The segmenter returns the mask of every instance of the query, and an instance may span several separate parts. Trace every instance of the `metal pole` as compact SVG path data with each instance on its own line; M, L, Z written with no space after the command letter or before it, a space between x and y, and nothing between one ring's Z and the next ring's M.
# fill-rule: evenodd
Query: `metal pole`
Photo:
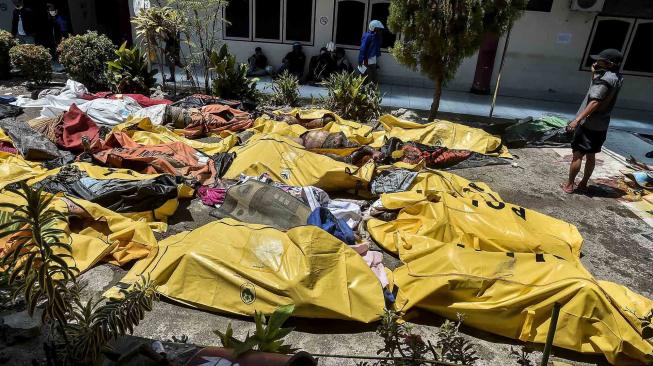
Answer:
M501 78L503 68L505 60L506 52L508 48L511 32L512 27L510 27L507 32L504 47L502 53L498 74L494 92L493 95L491 107L489 117L492 118L495 106Z
M550 354L554 339L557 326L558 318L561 307L560 303L555 302L553 307L551 317L550 324L544 349L543 354L542 363L541 361L541 366L547 366Z

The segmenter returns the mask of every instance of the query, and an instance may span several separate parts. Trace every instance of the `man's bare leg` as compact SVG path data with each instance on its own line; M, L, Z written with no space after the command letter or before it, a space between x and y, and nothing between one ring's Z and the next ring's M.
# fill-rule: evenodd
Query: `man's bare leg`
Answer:
M570 165L569 177L567 182L562 185L563 190L567 193L572 193L574 189L574 185L576 177L580 171L582 163L583 157L584 156L581 152L575 151L573 155L572 161Z
M590 154L585 154L586 157L583 177L582 178L577 188L583 190L587 189L587 185L595 167L596 160L595 155L594 153Z

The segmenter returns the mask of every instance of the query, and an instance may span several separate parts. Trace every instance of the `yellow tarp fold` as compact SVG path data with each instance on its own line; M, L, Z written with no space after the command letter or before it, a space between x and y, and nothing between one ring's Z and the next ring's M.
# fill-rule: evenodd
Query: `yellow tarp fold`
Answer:
M182 142L191 147L208 155L212 155L227 151L237 144L237 137L231 134L222 139L220 142L212 143L207 143L188 139L181 136L163 126L154 125L149 118L143 117L136 118L130 117L123 123L115 126L112 131L120 131L124 132L131 137L134 142L143 145L155 145L176 142Z
M253 315L256 310L271 313L278 305L295 304L294 316L316 318L343 319L370 322L378 319L383 310L384 300L379 282L360 255L336 238L314 226L297 227L285 232L261 225L246 224L230 219L223 219L203 226L192 231L178 234L163 240L147 259L138 262L118 285L108 292L107 296L120 296L120 291L138 281L140 275L147 275L158 284L158 291L165 296L198 308L249 316Z
M360 168L306 150L300 145L284 137L277 135L261 135L251 137L244 146L239 146L229 150L236 153L236 157L223 177L227 179L236 179L242 174L250 176L257 176L267 172L274 181L296 186L315 186L330 191L343 191L351 189L366 189L374 171L374 165L370 163Z
M102 261L118 265L124 265L131 261L146 257L157 242L153 233L153 229L160 231L165 230L165 224L159 223L148 223L144 221L136 221L95 204L81 199L60 196L54 199L51 204L52 208L67 215L70 223L62 223L62 227L70 235L69 239L72 247L72 255L79 270L83 272ZM25 200L9 192L3 191L0 195L0 201L4 203L23 204ZM10 246L10 237L0 238L0 254L6 254L12 250ZM0 223L7 222L11 217L11 213L5 208L0 208Z
M553 304L557 302L562 305L554 341L556 346L584 353L604 355L610 363L617 365L636 365L652 361L653 343L641 338L641 325L634 326L626 314L633 309L641 318L653 305L653 301L637 296L622 286L595 280L578 262L565 260L549 254L537 255L533 254L490 252L421 237L427 243L407 249L405 245L399 245L400 256L406 264L394 271L394 280L399 289L396 306L405 312L418 307L455 320L458 314L464 314L466 325L522 341L544 343L548 331ZM406 237L405 242L413 241L413 237Z
M511 156L507 148L503 146L499 137L490 134L480 129L466 126L461 124L440 120L425 124L403 120L390 115L385 115L380 117L380 121L385 129L385 133L377 134L374 146L382 146L384 138L396 137L405 142L411 141L433 146L442 146L450 149L467 150L483 154L496 156L510 158Z
M576 227L567 223L528 209L500 201L496 202L457 197L444 193L436 196L435 202L422 201L417 203L405 199L405 193L383 194L381 199L385 207L398 208L406 204L395 220L388 222L372 219L367 224L367 228L373 239L387 250L397 253L399 244L415 247L422 236L445 243L462 244L486 251L530 253L544 253L553 254L571 261L579 257L583 240ZM402 239L409 234L411 241Z
M41 164L29 161L24 159L19 155L12 154L0 151L0 190L10 184L32 178L44 173L48 170L43 168Z
M332 133L337 133L341 132L351 141L362 145L366 145L372 143L374 139L371 126L366 125L356 122L347 120L330 111L321 109L314 109L304 110L294 109L288 112L280 111L275 111L274 114L279 115L290 115L305 120L310 120L322 118L329 116L335 120L327 123L321 128L311 129L310 131L320 130ZM272 133L287 137L296 138L310 130L300 125L296 124L290 125L285 122L272 120L267 117L263 116L256 120L251 130L259 133L268 134Z

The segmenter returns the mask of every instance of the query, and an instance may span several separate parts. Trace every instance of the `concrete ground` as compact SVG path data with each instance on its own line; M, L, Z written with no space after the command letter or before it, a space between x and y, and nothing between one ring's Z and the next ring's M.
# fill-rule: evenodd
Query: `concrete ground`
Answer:
M511 151L517 157L515 166L509 165L473 168L454 171L467 179L486 182L507 201L553 216L576 225L585 239L582 262L598 279L608 280L623 284L648 297L653 297L653 243L650 239L653 229L619 202L611 198L567 195L557 187L567 174L568 157L560 155L552 149L529 148ZM243 336L254 329L253 323L247 319L239 318L192 309L162 298L135 331L134 335L154 339L164 340L184 334L188 336L190 342L202 345L219 345L219 340L212 330L224 330L231 321L234 327L236 336ZM297 330L288 336L287 341L294 346L315 354L374 356L383 343L375 333L375 325L362 325L357 323L303 319L292 319L289 325L295 326ZM474 344L480 357L477 365L518 365L509 355L511 347L520 348L519 342L470 329L464 328L463 332ZM171 218L169 235L185 230L190 230L213 220L208 214L210 209L197 200L183 203L177 213ZM122 278L128 269L107 265L99 265L83 275L82 280L87 282L86 295L98 296ZM424 313L415 321L415 330L427 339L434 339L442 319L432 314ZM555 359L574 365L601 365L606 363L599 357L586 357L563 350L554 350ZM339 358L322 358L319 365L355 365L356 361ZM37 111L29 110L20 118L25 120L38 115ZM537 351L532 355L533 364L539 364L541 354ZM31 349L38 349L41 345L35 344Z

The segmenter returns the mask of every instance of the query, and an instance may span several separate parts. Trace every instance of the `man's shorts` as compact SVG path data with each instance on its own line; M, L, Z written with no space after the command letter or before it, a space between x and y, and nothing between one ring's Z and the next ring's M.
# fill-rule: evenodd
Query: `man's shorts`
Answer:
M576 128L571 144L572 151L586 154L599 153L607 137L607 131L596 131L587 129L582 126Z

